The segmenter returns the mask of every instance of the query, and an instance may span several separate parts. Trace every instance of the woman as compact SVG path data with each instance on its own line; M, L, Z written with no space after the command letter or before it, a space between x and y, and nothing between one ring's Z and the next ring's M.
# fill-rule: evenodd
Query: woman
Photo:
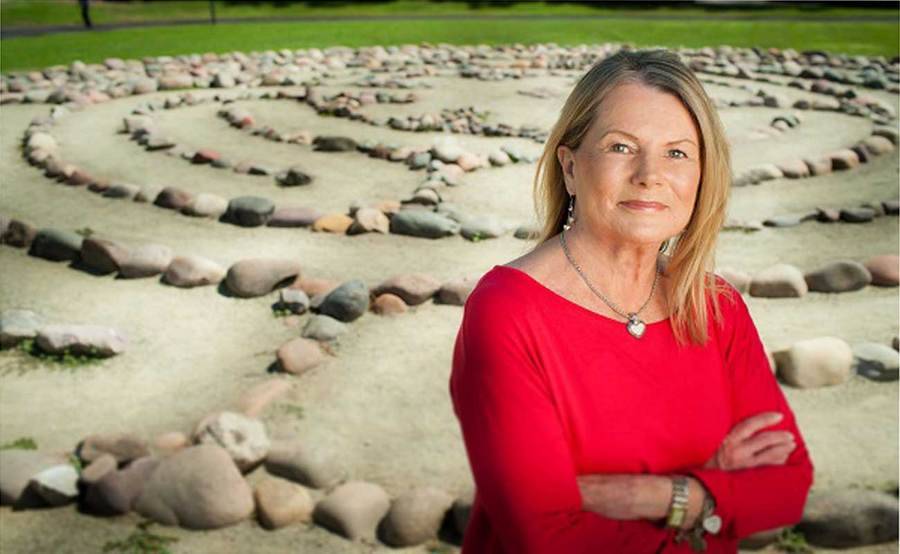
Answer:
M812 463L791 411L775 379L757 331L739 292L712 273L716 237L724 219L731 175L729 147L716 110L697 79L675 54L661 50L617 53L594 66L572 91L548 140L535 179L536 205L545 222L536 247L525 255L484 275L467 301L455 347L450 389L477 487L462 553L551 553L736 552L741 537L799 521L813 475Z

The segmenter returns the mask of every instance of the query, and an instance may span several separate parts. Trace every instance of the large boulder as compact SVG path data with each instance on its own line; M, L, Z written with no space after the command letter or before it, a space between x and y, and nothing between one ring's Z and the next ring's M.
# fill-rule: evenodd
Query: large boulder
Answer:
M162 460L145 484L144 488L134 504L134 509L147 518L165 525L177 525L192 529L216 529L237 523L252 515L254 504L252 491L227 452L217 445L205 444L186 448Z

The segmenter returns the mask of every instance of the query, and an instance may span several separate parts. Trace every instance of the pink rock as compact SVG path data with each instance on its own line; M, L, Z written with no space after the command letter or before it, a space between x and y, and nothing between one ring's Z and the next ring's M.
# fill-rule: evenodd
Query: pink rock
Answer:
M900 256L887 254L873 257L866 261L864 265L872 275L872 284L879 286L897 286L900 281Z

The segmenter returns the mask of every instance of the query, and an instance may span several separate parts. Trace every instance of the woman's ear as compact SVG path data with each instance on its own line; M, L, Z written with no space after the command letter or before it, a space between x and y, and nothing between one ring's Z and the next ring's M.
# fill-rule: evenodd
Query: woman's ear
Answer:
M557 149L557 158L562 170L567 191L571 195L575 195L575 185L574 187L575 177L574 171L575 159L574 152L568 146L560 145Z

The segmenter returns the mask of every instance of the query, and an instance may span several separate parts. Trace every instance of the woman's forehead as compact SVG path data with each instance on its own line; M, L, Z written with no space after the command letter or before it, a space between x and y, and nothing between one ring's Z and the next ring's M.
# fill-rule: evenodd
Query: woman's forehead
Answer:
M687 138L695 142L699 135L693 116L680 98L669 92L639 84L630 83L616 86L604 97L597 107L592 128L594 135L599 137L612 131L619 131L633 135L638 138L647 138L666 139L667 142Z

